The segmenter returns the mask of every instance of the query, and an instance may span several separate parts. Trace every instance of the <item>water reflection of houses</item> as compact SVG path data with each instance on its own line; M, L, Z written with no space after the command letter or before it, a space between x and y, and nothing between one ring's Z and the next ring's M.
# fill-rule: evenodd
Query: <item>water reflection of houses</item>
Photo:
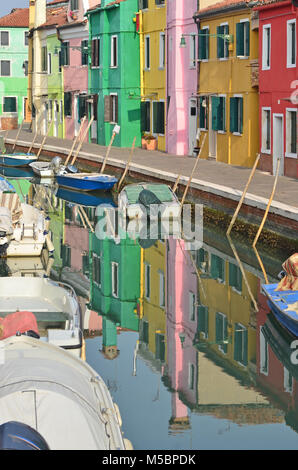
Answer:
M119 352L117 346L117 335L123 330L139 331L139 319L137 315L137 307L140 294L140 247L135 240L130 239L127 235L123 234L119 237L106 235L98 239L95 233L90 233L90 255L89 259L90 265L90 299L89 308L96 311L102 318L103 352L106 358L113 359L117 356Z

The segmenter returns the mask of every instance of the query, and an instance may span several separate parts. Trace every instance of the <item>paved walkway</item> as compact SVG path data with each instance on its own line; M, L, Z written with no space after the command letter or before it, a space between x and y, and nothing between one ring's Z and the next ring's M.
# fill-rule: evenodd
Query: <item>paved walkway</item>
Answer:
M202 160L198 164L193 177L192 186L215 193L225 195L230 194L231 199L238 199L244 189L252 169L232 166L211 160ZM194 157L172 155L157 151L149 151L139 148L135 148L130 169L142 171L146 174L167 179L171 182L176 180L177 175L182 175L181 182L186 184L188 178L191 174L195 161ZM276 191L272 205L273 209L291 212L291 217L298 221L298 180L286 177L279 176ZM271 194L275 177L267 173L257 170L249 187L246 200L260 202L263 208ZM107 148L96 144L84 143L81 149L80 158L101 163L106 154ZM127 148L112 147L109 156L108 163L124 169L131 150ZM56 151L67 155L72 145L70 140L48 137L45 144L44 149L50 151ZM32 133L27 130L20 132L17 144L29 147L33 139ZM14 143L17 133L16 129L8 132L7 143ZM38 136L34 147L39 148L43 136Z

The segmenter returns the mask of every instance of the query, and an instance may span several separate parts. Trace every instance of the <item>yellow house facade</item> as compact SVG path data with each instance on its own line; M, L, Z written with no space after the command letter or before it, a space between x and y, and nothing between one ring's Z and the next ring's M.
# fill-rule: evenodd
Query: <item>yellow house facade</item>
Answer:
M252 18L252 10L241 2L229 4L220 4L212 5L198 11L195 16L199 26L199 78L198 93L199 115L198 119L199 137L199 146L202 145L203 137L207 134L202 152L202 158L207 158L230 164L251 167L255 161L259 146L259 129L258 122L259 118L258 79L258 26Z
M142 132L146 135L153 135L157 141L157 148L162 151L166 151L166 16L167 0L140 0L139 20L140 46L141 104Z

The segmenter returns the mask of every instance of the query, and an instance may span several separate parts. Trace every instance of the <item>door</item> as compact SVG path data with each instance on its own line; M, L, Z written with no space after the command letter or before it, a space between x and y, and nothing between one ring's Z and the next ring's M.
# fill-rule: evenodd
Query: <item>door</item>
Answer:
M54 103L54 125L53 123L54 129L54 137L58 137L59 125L59 115L58 117L59 111L59 106L58 101L55 100Z
M90 118L92 115L94 118L94 119L91 125L91 142L96 143L97 143L97 119L98 99L98 95L96 94L94 94L92 98L90 114Z
M80 128L79 117L79 96L77 93L74 97L74 128L75 136L77 136Z
M279 175L284 175L284 142L283 119L283 114L273 114L273 175L277 175L277 169L278 159L280 159Z
M212 99L209 99L209 152L208 157L216 159L217 143L217 131L213 130L212 121Z
M189 102L189 150L188 155L193 155L193 151L194 149L197 145L197 99L195 98L191 98Z

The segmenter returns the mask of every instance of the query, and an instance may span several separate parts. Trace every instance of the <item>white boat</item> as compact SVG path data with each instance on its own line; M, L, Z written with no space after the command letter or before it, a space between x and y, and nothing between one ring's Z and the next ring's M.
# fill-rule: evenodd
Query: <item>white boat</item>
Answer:
M55 173L53 167L50 162L37 161L29 164L34 173L40 177L43 177L50 178L55 176Z
M109 390L100 376L84 361L75 357L58 347L28 336L18 335L0 341L0 352L1 356L0 367L1 378L0 397L0 449L30 450L132 450L131 442L124 438L121 429L121 418L118 406L113 402Z
M81 310L75 293L73 288L67 284L55 282L47 278L35 277L14 277L2 277L0 283L0 318L4 318L8 315L17 312L31 312L35 316L39 330L41 340L72 351L76 355L80 357L82 346Z
M124 217L128 217L129 219L146 218L155 219L159 217L162 219L175 219L179 218L181 210L181 205L176 195L168 185L156 183L139 183L135 184L129 184L121 191L118 197L118 203L119 211Z
M50 252L53 252L54 247L51 241L48 229L48 221L43 213L36 208L26 203L21 203L20 199L16 192L5 192L0 190L0 251L3 256L15 256L19 257L24 256L40 256L44 246L47 246Z

